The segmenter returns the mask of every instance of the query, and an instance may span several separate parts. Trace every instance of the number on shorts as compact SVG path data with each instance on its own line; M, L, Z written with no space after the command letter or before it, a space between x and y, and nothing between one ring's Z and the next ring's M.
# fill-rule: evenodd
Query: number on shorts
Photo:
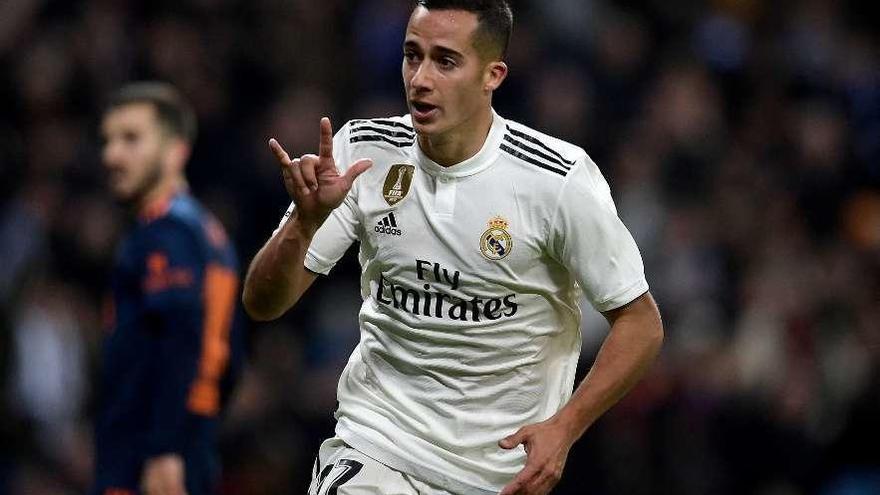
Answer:
M336 464L326 466L321 472L317 487L316 494L333 495L337 495L337 489L356 475L363 467L363 463L349 459L341 459ZM335 471L333 476L329 475Z

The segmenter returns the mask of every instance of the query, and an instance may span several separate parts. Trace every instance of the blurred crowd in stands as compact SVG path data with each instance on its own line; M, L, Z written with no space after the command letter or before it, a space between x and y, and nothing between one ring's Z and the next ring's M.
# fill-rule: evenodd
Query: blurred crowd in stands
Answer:
M591 429L573 450L557 494L652 494L863 495L880 493L880 31L879 4L852 0L526 0L512 2L517 16L508 60L511 75L495 96L498 113L585 147L609 179L620 214L641 246L650 284L666 321L666 346L648 378ZM224 221L246 265L280 219L288 201L266 139L274 135L295 155L316 151L319 118L327 113L337 128L350 118L405 114L400 71L402 34L411 6L409 0L5 0L0 3L0 495L82 494L91 479L91 433L102 330L101 306L116 240L130 218L105 192L97 130L103 98L125 81L160 78L178 85L197 107L201 127L188 173L191 189ZM319 440L332 434L337 376L357 340L358 267L351 251L330 277L320 281L299 308L274 323L249 325L248 366L223 429L224 495L304 493ZM582 377L608 326L591 308L584 308Z

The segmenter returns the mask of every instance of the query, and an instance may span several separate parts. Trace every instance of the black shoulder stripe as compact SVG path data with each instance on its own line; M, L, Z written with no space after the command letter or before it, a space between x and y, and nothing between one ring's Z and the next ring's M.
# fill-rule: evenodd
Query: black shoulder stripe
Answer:
M414 128L401 122L396 121L387 119L372 119L371 122L400 128L405 129L411 132L414 132Z
M501 149L517 158L544 169L563 176L567 175L567 170L561 170L549 164L541 162L503 143L500 146Z
M356 124L351 130L352 134L366 131L370 131L392 137L399 138L405 138L410 140L414 139L414 134L403 131L394 131L374 126L367 125L367 122L362 124Z
M406 130L410 132L414 132L414 128L405 124L404 123L388 119L356 119L351 121L352 124L378 124L388 126L401 128Z
M549 147L536 138L532 136L512 128L508 124L507 128L510 133L514 135L538 146L557 157L565 163L570 166L574 165L576 161L570 161L565 159L561 154L554 150Z
M509 134L505 134L503 138L506 141L521 149L529 152L546 160L556 164L567 170L570 169L570 165L557 158L544 153L537 149L529 146L513 138Z
M398 141L393 140L385 136L381 135L360 135L356 136L351 136L349 142L354 143L366 141L383 141L398 147L402 148L411 146L414 142L412 140L404 142Z

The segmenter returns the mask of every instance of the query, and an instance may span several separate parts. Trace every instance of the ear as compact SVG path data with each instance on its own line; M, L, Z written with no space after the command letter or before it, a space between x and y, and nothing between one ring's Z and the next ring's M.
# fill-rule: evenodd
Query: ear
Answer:
M494 61L487 64L484 76L484 91L488 92L492 92L498 88L505 79L508 73L508 66L502 61Z
M166 151L166 162L169 167L176 172L181 172L184 170L186 163L189 159L191 152L191 145L185 140L178 138L172 138L168 144Z

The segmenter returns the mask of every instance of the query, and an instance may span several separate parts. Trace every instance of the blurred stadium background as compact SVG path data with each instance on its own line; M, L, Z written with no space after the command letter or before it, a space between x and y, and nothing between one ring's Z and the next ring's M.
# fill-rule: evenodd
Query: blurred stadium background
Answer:
M513 2L517 13L508 80L497 95L496 108L504 115L584 146L611 182L618 208L643 250L650 283L666 320L667 345L649 377L575 446L557 494L657 494L864 495L880 493L880 17L876 1L794 0L537 0ZM350 118L405 113L399 72L401 35L411 6L407 0L162 0L3 0L0 4L0 476L1 495L81 494L90 482L90 439L101 324L100 305L116 240L127 220L104 192L96 129L102 98L125 81L145 78L171 80L195 102L200 118L200 134L188 172L193 191L218 214L234 238L245 265L277 223L288 201L265 140L275 135L296 155L316 150L318 117L329 112L337 126ZM335 381L357 337L357 263L350 253L331 278L322 281L299 308L275 323L250 326L248 367L223 428L224 495L304 493L317 444L332 432ZM582 375L606 329L599 316L585 312Z

